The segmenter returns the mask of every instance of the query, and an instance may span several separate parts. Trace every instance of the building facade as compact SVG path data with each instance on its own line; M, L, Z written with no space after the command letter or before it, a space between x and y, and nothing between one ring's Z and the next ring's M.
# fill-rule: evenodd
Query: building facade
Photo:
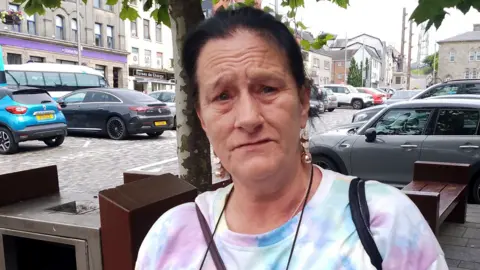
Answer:
M348 75L350 64L352 57L356 54L357 50L334 50L328 52L328 53L332 60L331 77L331 83L338 84L346 84L348 79Z
M325 53L321 50L312 50L308 51L302 50L303 60L304 58L305 67L307 71L307 76L313 80L314 84L318 86L318 85L327 84L331 82L331 78L332 72L331 73L332 65L332 58Z
M480 24L475 24L472 31L461 34L438 42L439 46L439 52L438 73L437 77L443 81L447 81L453 79L462 79L467 78L472 79L476 79L480 78Z
M51 63L78 64L78 52L77 47L80 29L81 55L81 64L91 67L102 72L109 83L113 87L127 87L127 76L128 72L127 61L128 52L126 51L124 22L119 17L121 2L115 6L106 5L106 1L100 0L88 1L86 5L80 0L80 18L77 18L75 1L71 0L62 1L62 7L55 10L46 9L44 15L25 16L20 25L5 25L0 22L0 45L2 45L4 62L8 64L21 64L29 61ZM24 11L20 5L4 0L0 0L0 10L9 10Z
M156 8L154 7L148 11L143 11L143 2L136 0L129 2L138 9L139 17L134 21L125 20L127 50L131 53L128 57L129 68L128 79L128 88L147 93L162 90L170 90L174 89L175 84L173 68L173 46L171 29L161 24L157 24L151 16L151 12Z

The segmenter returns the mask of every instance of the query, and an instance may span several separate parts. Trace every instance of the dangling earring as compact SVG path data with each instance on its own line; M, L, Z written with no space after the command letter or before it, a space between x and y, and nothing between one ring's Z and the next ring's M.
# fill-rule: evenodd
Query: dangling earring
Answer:
M302 153L301 156L303 162L308 164L311 163L312 159L311 155L309 151L309 142L308 133L306 129L302 129L301 134L300 141L302 149Z
M220 159L218 157L214 151L214 160L215 172L214 170L215 177L222 179L223 178L227 175L227 171L226 171L221 163Z

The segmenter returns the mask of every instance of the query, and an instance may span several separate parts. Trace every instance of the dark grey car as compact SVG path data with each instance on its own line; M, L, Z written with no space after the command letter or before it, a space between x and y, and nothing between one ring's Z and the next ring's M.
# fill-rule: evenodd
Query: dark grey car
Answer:
M314 162L325 168L366 179L372 179L395 185L402 186L407 184L412 180L414 162L419 160L426 161L463 163L473 164L471 188L471 198L476 203L480 203L480 133L478 128L480 120L480 100L464 99L433 99L429 100L416 100L394 104L385 108L353 133L351 128L341 129L336 129L326 133L312 136L310 140L310 149Z
M108 135L112 139L119 140L133 134L145 133L151 137L159 137L164 131L173 128L173 116L167 105L145 94L134 90L120 89L95 88L93 89L81 90L75 91L57 100L60 105L67 120L67 125L69 132L96 133L103 133Z

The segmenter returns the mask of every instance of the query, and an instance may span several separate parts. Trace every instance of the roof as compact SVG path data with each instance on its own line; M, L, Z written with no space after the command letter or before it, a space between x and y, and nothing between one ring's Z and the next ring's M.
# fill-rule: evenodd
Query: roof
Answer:
M5 65L4 68L7 71L25 71L48 72L62 72L81 73L85 73L99 76L103 77L103 74L99 71L94 69L87 66L77 65L62 64L50 63L27 63L25 64L21 64Z
M0 90L5 90L11 92L26 90L46 90L41 88L35 87L25 86L21 86L9 85L7 86L1 87Z
M440 44L443 43L455 42L470 41L480 41L480 31L472 31L468 32L454 36L455 37L448 38L444 40L443 40L436 42Z
M379 61L381 61L381 60L376 51L376 50L373 49L368 46L364 46L365 49L372 57L373 58Z
M346 39L335 39L331 45L330 47L333 48L344 48L346 45Z
M340 50L336 51L325 51L326 55L330 56L331 57L333 61L345 61L345 50ZM346 50L347 56L347 61L351 59L355 53L359 50L355 49L351 49L353 50Z

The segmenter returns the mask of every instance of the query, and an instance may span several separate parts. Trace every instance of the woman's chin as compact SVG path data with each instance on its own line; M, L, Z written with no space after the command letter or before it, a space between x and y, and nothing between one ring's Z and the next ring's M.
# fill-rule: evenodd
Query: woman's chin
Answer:
M246 159L240 160L234 166L238 168L234 169L236 172L237 177L241 177L243 179L253 180L254 179L262 179L270 176L278 172L280 163L277 157L269 155L267 156L260 156L250 157Z

